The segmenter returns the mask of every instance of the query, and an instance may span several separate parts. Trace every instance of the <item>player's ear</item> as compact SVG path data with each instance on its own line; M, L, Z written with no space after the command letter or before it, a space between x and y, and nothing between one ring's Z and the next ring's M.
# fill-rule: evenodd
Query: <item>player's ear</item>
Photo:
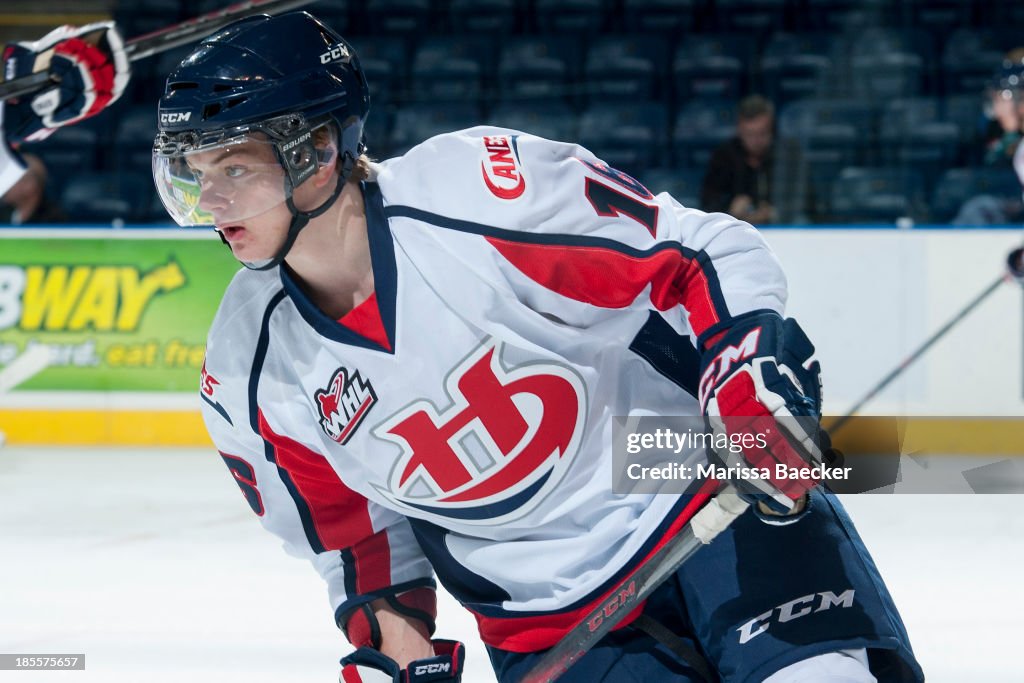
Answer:
M317 170L312 177L311 180L315 187L320 188L330 184L336 177L338 173L337 166L337 157L336 150L330 147L325 149L317 148L318 163Z
M333 123L314 130L314 138L315 152L317 156L317 170L311 179L315 187L319 188L329 184L338 172L338 152L337 135Z

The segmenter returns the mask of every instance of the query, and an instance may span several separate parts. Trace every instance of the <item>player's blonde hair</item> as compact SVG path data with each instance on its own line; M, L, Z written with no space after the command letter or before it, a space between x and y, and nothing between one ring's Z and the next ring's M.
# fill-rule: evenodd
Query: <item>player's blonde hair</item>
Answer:
M348 180L351 182L359 182L369 179L371 174L371 165L372 161L366 154L362 154L357 160L351 172Z

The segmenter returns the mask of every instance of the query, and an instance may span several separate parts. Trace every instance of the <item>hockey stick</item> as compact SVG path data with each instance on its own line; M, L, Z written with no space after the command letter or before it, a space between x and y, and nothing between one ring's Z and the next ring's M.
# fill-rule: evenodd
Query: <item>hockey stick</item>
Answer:
M829 434L835 434L854 417L863 406L883 390L938 341L988 297L1003 283L1012 279L1009 273L1002 274L951 318L948 322L931 335L925 342L904 359L873 388L852 406L845 415L826 427Z
M51 353L49 347L42 345L33 345L0 370L0 394L6 393L45 368L50 363Z
M676 571L703 545L709 543L747 509L749 504L737 495L734 487L726 486L692 517L683 529L653 555L635 569L611 591L608 597L552 647L524 677L521 683L550 683L558 678L648 597L659 585Z
M313 0L246 0L185 21L126 41L125 48L129 61L136 61L198 40L222 28L235 20L255 14L278 14L307 4ZM5 100L33 93L58 82L48 71L40 71L35 73L0 84L0 100Z

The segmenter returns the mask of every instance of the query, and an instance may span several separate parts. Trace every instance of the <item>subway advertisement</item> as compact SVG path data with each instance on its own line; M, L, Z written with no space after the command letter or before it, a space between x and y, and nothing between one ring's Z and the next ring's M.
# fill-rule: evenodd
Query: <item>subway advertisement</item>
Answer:
M82 424L77 437L83 442L102 442L118 430L119 414L125 430L151 439L154 429L167 432L169 446L206 441L201 429L194 429L197 417L195 398L204 356L205 337L224 290L239 266L212 232L169 230L40 230L0 230L0 367L9 367L20 357L42 345L48 350L46 366L34 369L0 396L0 427L11 441L49 443L60 440L62 430L51 417L63 413L63 424Z

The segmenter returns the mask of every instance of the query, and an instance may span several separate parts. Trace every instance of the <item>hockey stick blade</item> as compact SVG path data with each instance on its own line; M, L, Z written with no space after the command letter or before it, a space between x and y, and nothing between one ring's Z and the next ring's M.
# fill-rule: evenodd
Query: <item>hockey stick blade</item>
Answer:
M542 656L539 662L526 674L521 683L551 683L564 673L578 660L647 598L705 544L709 543L747 509L748 503L741 499L732 486L726 486L705 505L686 523L685 527L645 562L632 571L606 598L552 648Z
M6 393L44 369L50 363L51 353L49 347L42 345L35 345L30 347L10 363L0 369L0 394Z
M217 31L233 21L255 14L278 14L309 4L313 0L246 0L185 21L126 41L125 51L130 61L136 61L198 40ZM0 100L6 100L31 94L56 83L47 72L41 71L27 76L0 83Z

